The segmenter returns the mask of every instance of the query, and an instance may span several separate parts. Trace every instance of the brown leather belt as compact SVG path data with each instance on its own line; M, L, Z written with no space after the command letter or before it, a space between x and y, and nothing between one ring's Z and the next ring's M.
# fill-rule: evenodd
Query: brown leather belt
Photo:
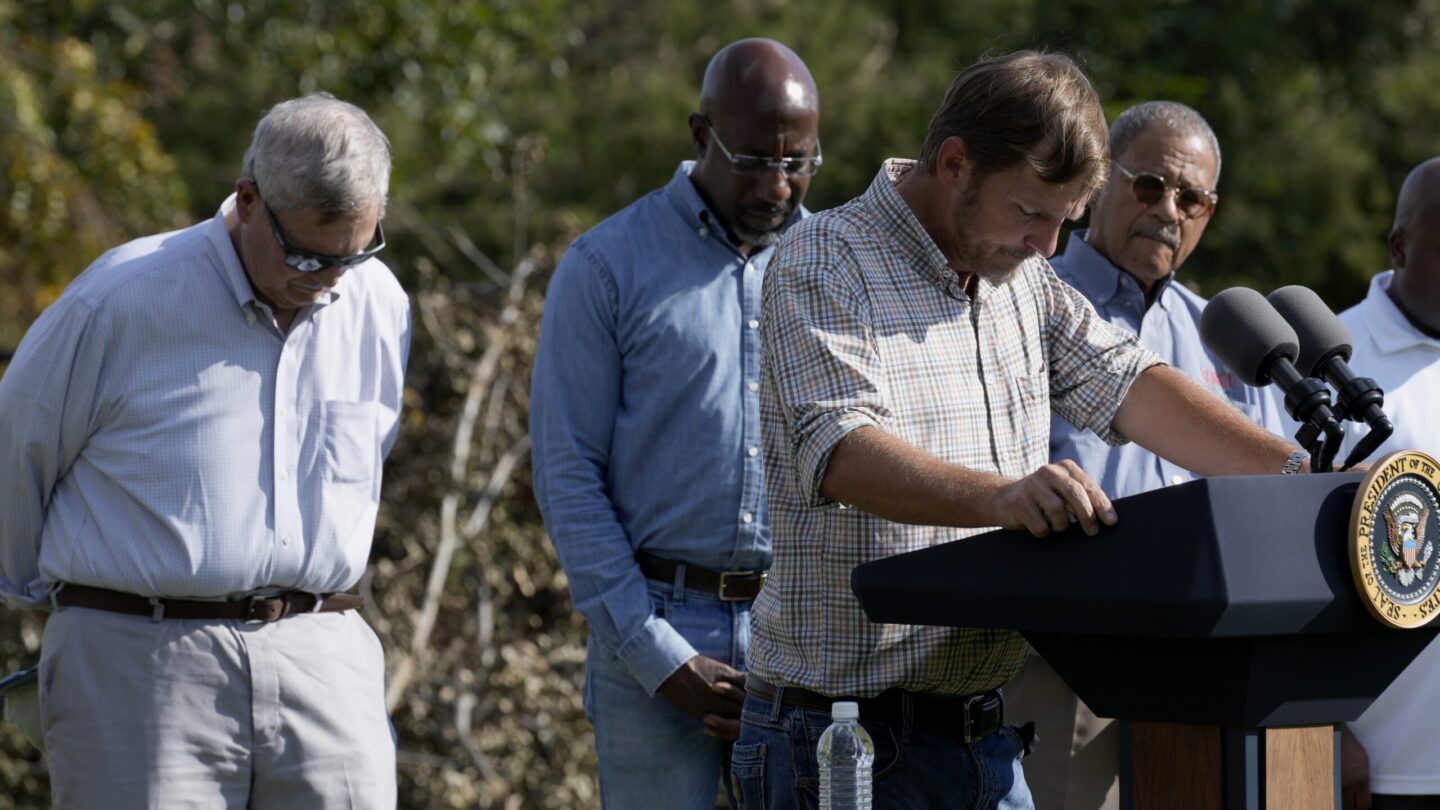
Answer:
M898 730L904 725L908 702L910 728L958 735L967 743L975 742L995 732L1004 724L1004 699L999 689L968 695L952 695L891 689L871 698L834 697L798 687L777 687L749 673L745 684L746 692L768 701L775 701L778 693L782 705L830 712L834 702L852 701L858 704L860 720L880 722Z
M684 587L714 594L723 601L752 601L758 594L766 578L766 573L757 571L729 571L719 572L698 566L685 564ZM678 563L641 552L636 555L641 571L647 578L673 584Z
M122 592L82 585L66 584L55 594L55 602L61 607L80 607L134 615L147 616L156 621L166 618L193 619L222 619L241 620L248 624L271 623L287 617L309 613L355 610L363 606L364 598L358 595L341 593L319 595L296 591L273 596L257 596L231 601L202 601L150 598Z

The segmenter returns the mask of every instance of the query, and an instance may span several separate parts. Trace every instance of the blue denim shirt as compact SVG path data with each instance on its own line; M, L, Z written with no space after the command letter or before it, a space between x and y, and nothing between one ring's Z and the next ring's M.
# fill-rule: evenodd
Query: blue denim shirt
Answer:
M748 260L735 248L690 181L688 160L665 187L651 192L577 239L563 256L548 287L542 331L532 379L530 423L535 494L579 611L587 618L594 638L609 646L641 684L652 692L696 650L653 610L635 552L719 570L763 570L771 564L771 544L765 506L758 409L760 290L772 248L754 252Z
M1215 394L1223 398L1256 423L1279 435L1283 430L1279 412L1271 396L1240 381L1201 342L1198 322L1207 300L1174 282L1173 274L1164 281L1148 311L1145 307L1143 291L1135 279L1112 264L1084 241L1085 231L1075 231L1070 234L1065 253L1050 260L1058 276L1085 295L1103 319L1136 333L1144 346ZM1116 498L1192 480L1196 475L1132 443L1113 448L1089 431L1081 431L1052 415L1050 438L1051 461L1071 459L1096 480L1109 497Z

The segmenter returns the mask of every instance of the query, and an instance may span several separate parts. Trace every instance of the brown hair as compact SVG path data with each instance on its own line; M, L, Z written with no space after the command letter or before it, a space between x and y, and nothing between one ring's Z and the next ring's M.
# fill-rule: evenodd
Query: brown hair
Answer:
M948 137L957 136L964 141L968 157L974 160L981 174L1010 169L1025 160L1048 183L1064 183L1078 178L1091 192L1099 189L1108 174L1108 135L1103 110L1096 92L1076 63L1063 54L1022 51L983 60L960 73L951 84L940 107L931 121L918 160L932 175L936 172L940 147Z

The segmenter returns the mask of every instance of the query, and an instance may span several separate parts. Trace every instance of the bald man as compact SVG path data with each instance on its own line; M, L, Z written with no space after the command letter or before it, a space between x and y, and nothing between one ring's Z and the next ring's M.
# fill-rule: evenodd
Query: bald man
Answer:
M1366 299L1340 316L1352 335L1354 352L1350 363L1358 372L1374 378L1385 392L1385 408L1397 427L1371 458L1378 458L1397 449L1413 449L1440 456L1440 425L1433 416L1436 401L1440 403L1440 157L1427 160L1412 170L1402 185L1389 244L1393 269L1373 277ZM1440 647L1432 643L1358 720L1341 731L1343 807L1358 810L1440 810L1440 730L1433 707L1440 694ZM1337 457L1345 457L1369 426L1353 424Z
M696 160L682 162L669 182L583 235L567 250L550 283L532 385L531 425L535 492L576 603L590 627L584 703L596 733L602 803L611 808L713 808L739 722L751 606L772 560L759 445L760 285L775 242L805 211L800 204L820 160L817 90L806 66L789 48L769 40L747 38L716 53L705 73L698 112L688 117Z

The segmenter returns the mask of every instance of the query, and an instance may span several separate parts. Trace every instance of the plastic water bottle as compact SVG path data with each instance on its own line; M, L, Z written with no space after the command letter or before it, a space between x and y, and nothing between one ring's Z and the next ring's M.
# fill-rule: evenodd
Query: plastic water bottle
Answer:
M874 745L870 736L858 722L859 712L856 702L835 702L832 707L832 723L822 735L817 750L820 778L819 803L820 810L870 810L872 805L872 768L874 760Z

